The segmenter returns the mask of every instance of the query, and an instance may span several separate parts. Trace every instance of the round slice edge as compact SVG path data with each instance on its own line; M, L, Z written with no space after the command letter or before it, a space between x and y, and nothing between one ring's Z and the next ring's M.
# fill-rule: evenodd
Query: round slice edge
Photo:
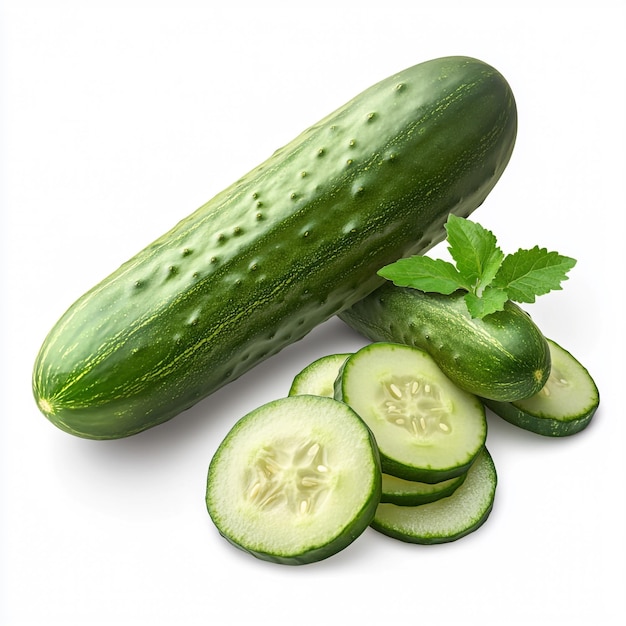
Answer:
M408 543L427 544L437 544L455 541L473 532L483 525L492 511L497 487L497 472L492 458L487 449L483 448L468 472L464 483L451 495L431 503L410 507L391 504L380 504L371 525L377 531Z
M273 562L296 565L315 562L335 554L353 542L370 524L380 499L381 481L380 463L375 441L362 420L347 406L330 398L302 395L272 401L252 411L238 421L221 443L211 461L207 478L206 501L208 513L221 534L233 544L259 558Z
M528 398L509 403L483 399L484 404L497 415L514 425L537 434L553 437L561 437L576 434L587 427L595 414L600 402L599 392L595 382L586 368L569 352L552 340L547 339L552 361L551 373L545 385L539 392Z
M346 360L335 386L335 397L351 406L370 428L378 444L383 472L406 480L430 483L436 483L459 476L467 471L486 442L487 426L484 406L477 397L459 388L445 376L431 356L425 350L401 344L379 342L367 345L356 352Z

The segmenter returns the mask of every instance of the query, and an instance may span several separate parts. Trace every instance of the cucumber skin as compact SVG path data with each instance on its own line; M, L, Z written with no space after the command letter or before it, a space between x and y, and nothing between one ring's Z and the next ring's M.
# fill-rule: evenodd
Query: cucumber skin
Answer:
M422 63L383 80L316 124L152 243L77 300L50 331L37 356L33 372L33 392L41 412L60 429L84 438L109 439L132 435L170 419L308 333L311 329L367 295L383 283L376 270L404 256L423 252L443 239L448 213L467 216L482 203L505 169L516 141L517 117L514 97L504 78L494 68L469 57L450 57Z
M506 302L504 310L479 319L473 319L468 312L461 292L446 295L422 292L411 288L398 287L388 282L367 297L341 313L339 317L352 328L373 341L392 341L418 347L428 352L446 376L461 388L483 398L509 402L531 396L542 388L549 376L551 363L548 343L539 329L525 312L512 302Z
M481 516L475 520L473 524L458 532L450 535L441 535L435 532L420 536L408 535L394 528L382 523L375 517L370 526L375 530L395 539L408 543L427 545L434 545L453 542L466 536L478 530L488 519L493 509L497 487L498 479L496 468L493 458L485 447L475 462L482 462L486 464L492 477L493 482L491 499L488 506L483 510ZM436 501L433 503L429 503L422 505L417 505L427 507L431 504L436 504L441 501ZM454 493L448 498L454 498Z
M558 419L543 415L535 415L525 410L514 402L502 402L481 398L486 407L498 416L513 425L536 434L548 437L566 437L579 433L589 425L598 408L600 400L598 389L594 382L597 400L595 404L586 411L570 419ZM568 354L574 360L574 356L552 340L547 340L551 343L555 344L559 349ZM580 367L590 376L588 370L579 363Z
M462 485L467 475L467 471L459 476L455 477L451 484L440 490L421 494L415 493L405 493L389 492L385 491L384 478L383 479L383 488L380 499L380 504L394 504L400 506L417 506L434 502L442 498L450 496Z
M542 417L531 415L511 402L500 402L483 399L484 405L495 414L509 423L524 430L540 435L554 438L571 436L580 432L588 426L596 411L597 406L577 418L568 421Z

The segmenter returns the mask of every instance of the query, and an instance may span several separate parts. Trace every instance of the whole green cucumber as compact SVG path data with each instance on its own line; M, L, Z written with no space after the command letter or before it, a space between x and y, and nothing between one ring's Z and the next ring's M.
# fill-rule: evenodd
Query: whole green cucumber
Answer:
M472 318L467 309L462 290L449 295L427 293L414 289L396 286L388 282L362 300L340 314L341 319L354 329L373 341L391 341L421 348L429 353L446 376L464 390L484 398L508 402L532 396L543 387L550 374L551 362L548 342L527 313L510 301L506 303L503 311L496 312L481 319Z
M40 410L58 427L77 436L100 439L128 436L166 421L304 335L317 325L366 296L383 282L376 270L402 256L423 252L445 237L444 224L450 212L466 217L485 200L509 161L516 135L517 120L514 96L502 75L481 61L465 57L450 57L424 62L379 82L309 129L160 237L81 297L65 312L45 340L34 365L33 390Z

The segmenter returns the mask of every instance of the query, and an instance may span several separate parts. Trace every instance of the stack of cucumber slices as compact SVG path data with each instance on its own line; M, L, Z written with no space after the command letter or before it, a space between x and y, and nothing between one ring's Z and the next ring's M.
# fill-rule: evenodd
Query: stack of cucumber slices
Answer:
M287 396L264 405L242 418L221 443L209 467L206 497L208 511L220 533L233 544L261 559L287 564L303 564L322 560L347 547L369 527L406 543L433 544L454 541L478 529L487 519L493 507L497 483L496 466L486 446L487 426L485 407L521 428L545 435L564 436L579 432L589 423L599 403L597 387L588 372L573 356L550 340L551 374L542 391L527 399L508 403L482 399L456 385L442 373L435 360L421 348L380 340L351 353L330 354L313 362L296 376Z

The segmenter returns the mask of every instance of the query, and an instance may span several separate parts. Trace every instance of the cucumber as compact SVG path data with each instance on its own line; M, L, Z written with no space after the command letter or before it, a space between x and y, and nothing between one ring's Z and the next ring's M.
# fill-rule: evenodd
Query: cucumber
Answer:
M431 484L414 481L409 481L386 474L382 475L382 484L381 503L390 503L403 506L415 506L435 501L453 494L466 478L466 474L437 483Z
M598 407L600 401L598 388L588 371L575 357L552 340L548 340L552 362L551 374L542 390L531 397L510 403L498 402L483 398L485 405L499 416L515 425L538 434L555 437L568 436L579 432L588 426Z
M372 431L378 445L383 472L407 480L430 483L441 482L465 473L485 444L487 428L484 406L478 398L458 388L445 376L426 352L414 347L383 342L377 342L360 349L345 361L335 385L335 397L351 406Z
M464 482L451 496L440 499L435 502L413 507L401 506L386 503L379 505L371 525L375 530L392 537L409 543L426 544L434 544L452 542L473 532L483 525L492 511L497 487L497 473L492 457L485 447L471 467Z
M209 466L206 494L207 510L220 533L233 544L258 558L284 564L298 565L318 561L335 554L353 542L370 524L380 499L381 481L380 464L375 442L366 426L349 407L330 398L303 395L284 398L267 403L239 420L219 446Z
M373 341L391 341L418 347L427 351L450 380L463 389L478 396L508 402L534 395L543 387L549 375L551 364L548 343L528 314L512 302L507 302L503 311L497 312L480 319L471 318L461 291L448 295L424 292L414 289L395 286L388 282L361 301L341 313L339 317L351 327Z
M507 166L515 141L517 120L514 96L502 75L484 62L465 57L448 57L419 64L381 81L320 121L179 223L79 298L62 316L45 339L35 361L32 382L34 396L41 412L60 429L85 438L108 439L132 435L172 418L290 344L306 335L311 329L369 294L384 282L376 271L399 258L423 252L445 238L444 225L450 212L465 217L482 203Z
M350 355L350 353L340 353L327 355L316 360L307 366L295 376L289 391L289 396L308 394L334 398L334 384L338 374L344 362Z

